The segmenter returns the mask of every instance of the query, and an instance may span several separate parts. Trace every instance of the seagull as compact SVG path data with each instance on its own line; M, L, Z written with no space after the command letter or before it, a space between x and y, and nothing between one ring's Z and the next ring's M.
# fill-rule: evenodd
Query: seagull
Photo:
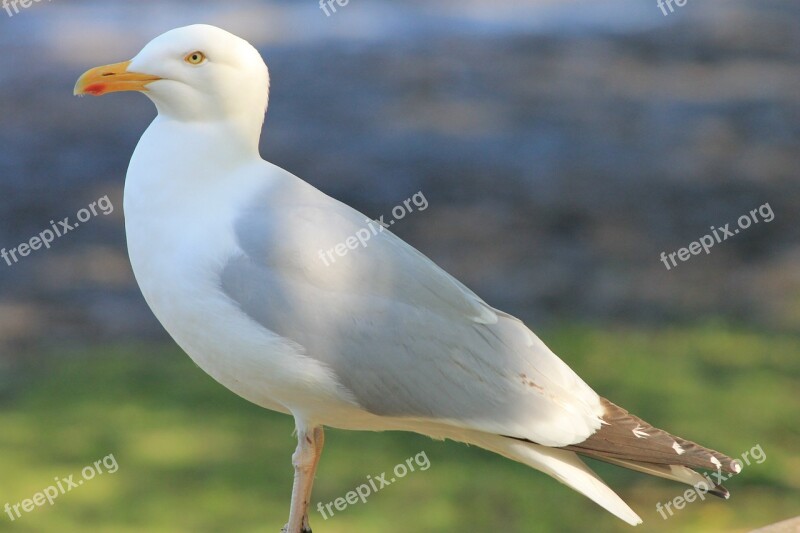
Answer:
M268 102L270 77L259 51L245 40L211 25L193 25L170 30L148 43L132 60L93 68L77 79L74 94L97 96L120 91L141 91L155 103L157 115L140 139L129 164L124 191L125 230L132 269L147 304L173 339L210 377L253 404L293 416L298 444L292 456L294 478L288 522L282 532L310 533L308 510L314 477L324 444L324 426L363 431L401 430L476 445L543 472L581 493L632 526L642 522L639 516L582 461L581 455L698 487L726 499L729 492L696 469L738 474L741 464L727 456L656 428L596 393L520 320L490 305L410 245L383 228L371 232L370 239L333 262L320 260L319 252L343 243L372 223L368 217L260 157L259 141Z

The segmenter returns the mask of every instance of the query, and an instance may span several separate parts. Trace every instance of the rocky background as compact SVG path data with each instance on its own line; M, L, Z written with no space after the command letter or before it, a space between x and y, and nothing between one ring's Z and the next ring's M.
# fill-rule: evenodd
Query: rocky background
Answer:
M718 320L779 330L800 330L800 3L768 0L692 2L665 17L654 1L427 1L396 3L354 0L327 18L314 0L287 2L107 2L74 0L37 3L11 16L0 10L0 245L10 249L107 194L115 208L11 266L0 260L0 358L14 355L20 346L166 336L138 293L126 255L121 196L127 163L141 133L156 112L146 98L134 94L78 99L71 96L74 80L89 67L131 58L149 39L170 28L194 22L210 22L244 36L259 47L270 67L273 89L262 142L263 156L375 218L420 190L430 206L399 221L393 230L495 305L525 318L533 328L550 321L677 323ZM668 272L658 257L674 251L767 202L776 215Z

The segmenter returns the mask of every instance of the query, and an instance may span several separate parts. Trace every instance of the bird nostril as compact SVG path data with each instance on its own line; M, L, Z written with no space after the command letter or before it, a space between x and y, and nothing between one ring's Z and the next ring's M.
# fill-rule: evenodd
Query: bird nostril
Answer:
M112 72L105 72L100 76L104 77L108 76L112 76L116 73Z

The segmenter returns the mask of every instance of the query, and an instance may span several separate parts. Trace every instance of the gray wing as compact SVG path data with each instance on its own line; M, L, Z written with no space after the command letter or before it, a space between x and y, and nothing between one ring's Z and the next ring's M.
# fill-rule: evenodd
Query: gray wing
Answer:
M602 412L597 395L520 321L494 309L412 247L386 230L376 231L377 224L351 208L327 196L286 172L279 183L244 210L235 227L242 254L231 258L221 272L221 289L260 325L302 346L307 355L327 365L365 410L378 415L429 419L465 427L522 438L557 447L582 441L600 427L599 416ZM363 241L343 254L325 254L359 233Z

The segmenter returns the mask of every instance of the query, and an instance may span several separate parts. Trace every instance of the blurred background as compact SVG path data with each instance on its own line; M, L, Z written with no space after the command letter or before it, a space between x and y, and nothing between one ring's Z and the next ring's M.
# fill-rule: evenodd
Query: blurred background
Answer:
M392 229L495 306L519 316L600 393L659 426L737 457L759 444L767 456L727 483L733 500L694 502L665 521L654 508L684 492L682 486L591 463L645 520L645 531L745 531L800 514L800 181L800 4L783 0L690 1L665 17L655 0L437 0L400 2L353 0L327 16L316 1L43 1L0 11L0 247L11 249L107 194L114 208L13 264L0 260L0 506L16 503L113 452L120 468L12 521L0 512L0 531L276 531L285 523L291 486L292 421L248 404L212 381L175 347L148 309L136 286L126 254L122 207L124 176L132 151L155 111L148 99L134 93L82 99L72 97L74 80L89 67L130 59L149 40L170 28L200 22L221 26L256 44L270 66L272 89L262 143L262 156L376 219L421 190L430 206L401 220ZM544 475L478 450L410 435L330 432L312 503L330 501L423 450L432 465L329 519L312 514L314 531L626 531L629 526ZM659 259L768 202L775 215L669 271Z

